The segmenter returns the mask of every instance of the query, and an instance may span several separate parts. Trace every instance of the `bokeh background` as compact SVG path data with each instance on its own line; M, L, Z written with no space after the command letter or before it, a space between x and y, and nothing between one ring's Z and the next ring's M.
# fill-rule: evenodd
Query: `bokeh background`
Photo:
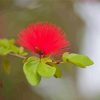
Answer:
M76 67L71 65L67 65L61 66L61 67L63 71L63 77L60 79L51 78L49 79L43 79L39 86L35 87L33 87L28 84L23 72L22 67L22 60L15 57L9 56L0 56L0 100L100 100L100 1L98 0L0 0L0 38L16 38L17 35L20 30L28 25L33 22L45 21L48 22L53 23L61 27L66 33L66 35L71 43L70 50L70 52L72 52L84 54L89 56L93 60L95 64L85 69L77 68ZM6 65L4 65L4 62L6 62Z

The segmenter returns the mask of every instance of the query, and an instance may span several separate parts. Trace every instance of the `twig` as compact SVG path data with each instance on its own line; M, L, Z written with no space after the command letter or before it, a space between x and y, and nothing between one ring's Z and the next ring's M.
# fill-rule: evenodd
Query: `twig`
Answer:
M26 59L27 57L17 54L13 53L9 53L9 55L15 56L23 59ZM65 62L58 61L54 61L52 62L48 62L46 63L51 65L54 64L61 64Z
M13 53L9 53L9 55L15 56L23 59L26 59L26 57L18 54Z
M50 65L57 64L61 64L65 62L57 61L53 61L55 62L48 62L46 63Z

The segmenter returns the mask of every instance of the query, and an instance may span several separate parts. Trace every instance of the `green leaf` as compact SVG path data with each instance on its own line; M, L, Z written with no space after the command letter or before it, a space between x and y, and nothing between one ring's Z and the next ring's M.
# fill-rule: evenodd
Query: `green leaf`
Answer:
M61 69L59 68L60 67L55 65L56 71L54 75L56 78L61 78L62 74Z
M39 75L43 76L44 77L48 78L52 77L55 73L56 72L56 68L52 67L53 66L46 64L53 61L48 57L44 57L46 58L42 58L38 68L38 71Z
M11 52L11 50L3 48L4 47L0 47L0 55L6 55Z
M74 64L83 68L87 66L89 66L93 64L93 61L88 57L84 55L77 54L73 53L69 54L68 53L64 53L63 56L63 61L66 61Z
M9 44L10 44L8 40L6 39L1 39L0 42L0 47L2 47L9 48ZM11 41L10 40L10 42L11 42Z
M41 61L42 62L46 63L51 62L53 61L49 58L51 57L44 57L46 58L42 58Z
M44 77L50 78L51 77L55 74L56 70L56 68L49 65L48 65L42 61L41 61L39 65L38 71L39 75L43 76Z
M15 41L12 39L8 40L6 39L0 39L0 55L6 55L10 53L10 52L13 53L19 54L24 56L27 55L27 54L22 47L18 47L15 45Z
M51 62L53 61L49 58L42 58L42 59L35 57L32 57L28 58L25 62L23 69L25 74L28 81L31 85L35 85L39 84L40 80L41 80L41 76L44 77L49 78L53 76L54 76L55 72L56 72L56 68L51 66L47 64L47 62Z
M11 50L9 48L9 44L7 39L3 39L1 40L0 41L0 55L5 55L11 52Z
M65 63L68 59L69 54L70 53L66 52L64 53L62 58Z
M29 83L34 86L39 84L41 79L41 76L37 73L37 69L40 61L38 61L40 60L34 57L30 57L26 62L23 67L24 72Z

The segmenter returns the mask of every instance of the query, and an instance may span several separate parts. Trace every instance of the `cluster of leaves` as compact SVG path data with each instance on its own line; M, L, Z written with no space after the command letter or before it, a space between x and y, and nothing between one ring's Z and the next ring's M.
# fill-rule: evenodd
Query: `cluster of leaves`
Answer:
M41 77L44 77L49 78L53 76L57 77L55 78L60 78L62 74L61 71L61 70L57 64L53 63L53 61L49 58L44 58L40 59L36 57L29 57L26 61L23 68L25 74L28 81L31 85L35 85L39 84L39 83L41 79ZM73 53L71 53L71 54L67 52L63 54L62 58L62 62L65 63L67 62L68 64L68 62L78 66L82 68L86 68L85 67L93 64L93 61L91 59L84 55L81 55Z
M23 70L27 79L30 84L34 86L39 84L41 79L41 77L49 78L53 76L57 78L60 78L62 74L61 71L61 70L58 65L60 63L71 63L82 68L86 68L85 67L93 64L93 61L88 57L87 56L73 53L69 53L67 52L63 54L62 57L62 62L56 63L53 61L52 60L50 57L40 58L39 58L35 56L29 57L26 59L25 59L23 67ZM12 53L16 55L23 56L23 58L27 58L25 57L27 54L22 47L19 47L15 45L15 41L13 40L1 39L0 42L0 55L5 55L10 54Z
M40 58L42 59L35 57L29 57L25 63L23 69L27 79L31 85L37 85L40 81L42 76L43 77L49 78L53 76L57 77L61 77L61 71L59 67L57 66L55 65L57 64L53 64L52 60L49 58Z
M1 39L0 42L0 55L6 55L12 53L22 55L24 56L28 54L25 52L24 51L23 47L17 47L15 44L15 43L14 39L9 39L11 40L5 39Z

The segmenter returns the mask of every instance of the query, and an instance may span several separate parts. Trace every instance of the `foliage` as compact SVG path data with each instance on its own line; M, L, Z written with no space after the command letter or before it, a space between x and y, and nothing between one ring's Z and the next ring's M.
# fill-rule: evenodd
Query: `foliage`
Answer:
M27 80L31 85L35 86L39 84L41 80L42 77L49 78L51 78L53 76L57 78L59 78L63 75L62 74L60 67L59 68L58 64L67 63L71 63L81 68L84 68L93 64L93 61L88 57L87 56L73 53L65 52L62 56L62 60L60 62L54 61L53 61L51 57L45 56L47 57L41 57L43 58L35 56L29 57L25 57L29 54L28 53L24 51L23 47L18 47L13 39L7 40L9 39L1 39L0 42L0 55L2 56L11 55L19 57L24 59L23 70L25 74ZM4 69L8 74L9 72L9 63L6 61Z
M6 55L10 53L12 53L19 54L24 56L28 54L25 52L24 51L23 47L18 47L15 45L15 41L13 39L9 40L5 39L1 39L0 42L0 55Z

